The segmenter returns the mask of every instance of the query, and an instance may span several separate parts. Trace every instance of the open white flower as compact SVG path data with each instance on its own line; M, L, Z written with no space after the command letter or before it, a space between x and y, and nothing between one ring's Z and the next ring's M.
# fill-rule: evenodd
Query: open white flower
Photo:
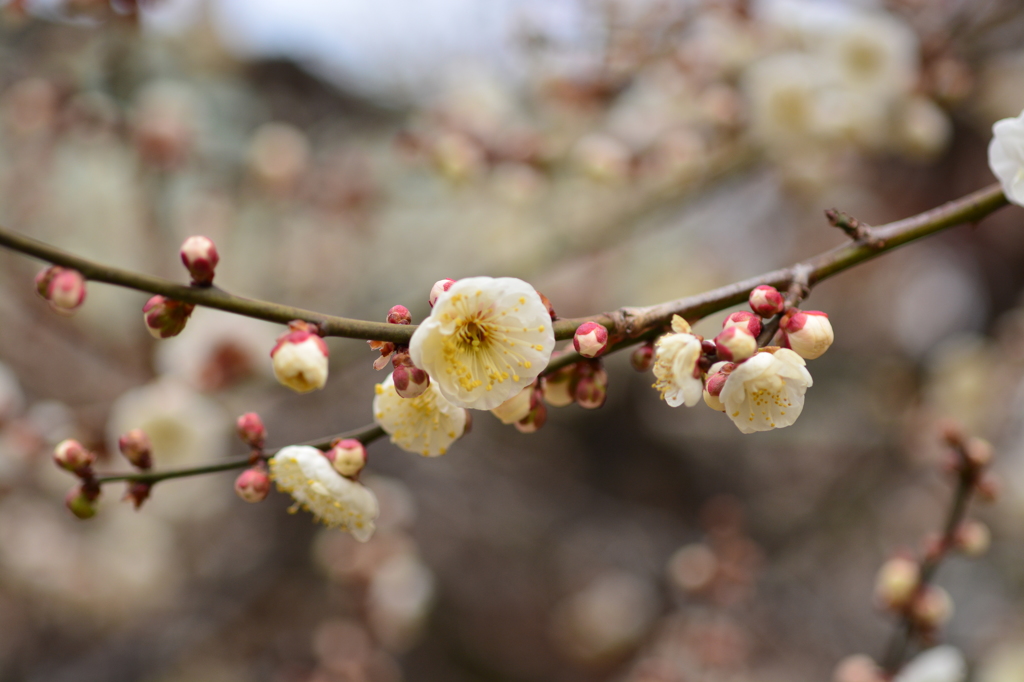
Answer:
M697 365L701 352L701 341L689 333L690 327L683 318L674 315L672 324L673 332L662 336L655 343L656 353L653 371L657 380L654 385L668 405L674 407L684 404L689 407L695 405L701 400L703 393L703 383Z
M547 364L555 344L554 332L549 313L537 292L527 282L514 278L473 277L459 280L438 297L430 316L415 331L410 344L410 353L414 364L429 373L432 383L448 401L459 407L488 410L496 407L532 383Z
M368 488L338 473L320 450L310 446L288 446L279 451L269 462L271 474L279 489L288 493L305 509L326 525L349 531L359 542L364 542L371 537L375 529L375 520L379 514L379 506L375 495Z
M988 149L988 158L990 168L1000 181L1005 195L1011 203L1024 206L1024 111L1018 117L999 120L993 126L993 136Z
M726 412L742 433L751 433L789 426L795 422L803 408L805 390L814 383L806 368L804 359L790 349L780 349L773 352L760 352L736 367L728 377L719 397L726 408Z
M450 403L440 392L436 381L432 381L422 394L413 398L402 398L394 387L393 376L389 375L385 381L377 385L373 406L374 419L389 435L392 442L407 451L427 456L437 456L445 454L449 445L464 434L468 418L465 410Z

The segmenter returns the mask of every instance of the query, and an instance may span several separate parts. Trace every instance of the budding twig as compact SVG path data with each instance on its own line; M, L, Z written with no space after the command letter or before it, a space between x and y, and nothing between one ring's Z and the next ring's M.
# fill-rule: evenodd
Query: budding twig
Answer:
M830 224L843 230L849 237L855 241L863 243L874 249L884 248L885 242L876 237L871 227L846 213L833 208L825 211L826 217Z

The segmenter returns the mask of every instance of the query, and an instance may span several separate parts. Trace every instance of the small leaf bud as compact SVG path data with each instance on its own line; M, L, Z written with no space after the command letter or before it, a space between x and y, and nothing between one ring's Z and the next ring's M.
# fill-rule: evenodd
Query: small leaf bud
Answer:
M140 469L146 470L152 468L152 462L151 443L147 434L142 429L133 429L120 437L118 441L119 448L121 452L130 463Z
M65 501L67 507L78 519L87 519L95 516L96 512L95 500L97 499L98 495L89 494L84 487L79 485L71 489L66 496Z
M271 480L266 471L260 467L252 467L242 472L235 480L234 487L236 494L243 500L250 503L260 502L268 496L271 486Z
M66 439L58 444L54 450L53 457L56 464L62 468L75 473L82 472L86 470L95 462L96 458L95 454L84 447L77 440L71 439Z
M410 311L405 306L399 305L394 305L388 312L386 320L387 323L394 324L408 325L412 323L412 319Z
M257 413L252 412L241 415L236 422L236 430L237 434L241 440L252 448L258 450L264 447L266 435L266 429L260 417Z
M752 290L749 296L749 304L752 310L758 315L763 318L768 318L780 313L784 310L785 303L784 298L780 292L774 287L767 285L760 285Z
M880 569L876 577L874 593L881 607L893 610L898 610L906 606L916 593L920 579L920 569L918 563L908 558L897 556L885 562Z
M143 309L145 325L150 334L158 339L170 338L179 334L183 331L194 308L193 304L186 303L156 295L148 300Z
M300 321L294 321L289 325L290 331L278 338L277 343L271 352L274 375L280 383L300 393L304 393L324 387L328 374L328 349L322 338L314 332L312 326Z
M432 308L441 294L448 291L455 282L453 279L443 279L436 282L432 287L429 294L428 301L429 304Z
M934 585L927 585L916 594L910 607L910 614L919 626L926 630L933 630L943 625L952 617L954 609L953 602L948 592L941 587Z
M430 379L426 372L414 366L410 363L396 364L392 375L395 389L399 396L409 399L417 397L423 394L428 388L430 383Z
M325 454L335 470L342 475L348 477L354 477L363 469L367 460L367 455L364 445L357 439L344 439L336 442Z
M149 497L152 489L152 484L147 482L134 481L129 484L123 500L130 501L133 505L134 509L138 510Z
M796 308L791 308L783 317L780 323L780 329L783 333L783 346L791 349L803 358L810 360L816 359L825 353L834 341L834 332L826 314L819 311L802 311Z
M985 554L989 548L991 541L991 534L989 528L983 523L973 520L966 520L958 527L955 533L954 540L957 548L966 555L970 557L979 557Z
M85 279L77 270L62 268L48 282L46 297L49 301L52 310L62 315L71 315L84 301L86 294Z
M535 385L530 385L492 410L490 411L504 424L513 424L526 418L529 414L533 406L534 401L533 396L535 392Z
M653 342L649 342L643 344L634 350L630 357L630 361L634 369L640 372L645 372L649 370L653 364L655 353Z
M723 360L734 362L739 362L753 356L757 350L757 338L751 334L745 326L729 326L714 339L717 349L717 356Z
M728 315L723 322L723 331L732 327L738 327L746 329L753 337L757 338L760 334L762 330L762 321L758 316L748 311L738 311Z
M597 357L605 352L608 347L608 333L605 327L595 322L585 322L577 328L574 336L573 343L575 350L585 357L590 358Z
M185 240L180 251L180 255L182 262L189 272L192 279L192 284L198 286L209 286L213 283L215 269L219 261L219 255L213 241L204 236L192 236Z
M600 360L577 362L578 378L576 382L574 396L577 403L585 409L595 409L603 406L607 397L608 376Z

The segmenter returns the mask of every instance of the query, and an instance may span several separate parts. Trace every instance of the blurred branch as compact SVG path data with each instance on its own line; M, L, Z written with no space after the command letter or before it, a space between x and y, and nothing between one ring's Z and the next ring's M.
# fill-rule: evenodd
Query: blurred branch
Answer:
M205 466L170 470L123 473L115 473L96 476L96 483L100 484L123 481L154 484L164 480L187 477L245 468L252 465L253 460L250 456L245 458L233 460ZM337 434L326 438L303 443L326 451L336 439L357 439L365 445L385 435L383 429L375 423L367 426ZM263 459L271 459L280 449L265 451L262 455Z
M805 271L809 287L849 268L910 242L959 224L978 221L1008 203L998 183L915 216L872 228L869 235L825 252L800 263L703 293L648 307L629 308L582 318L561 319L554 323L556 339L572 338L577 327L585 321L595 321L607 327L611 335L635 341L649 336L667 325L675 313L693 321L715 312L744 302L753 288L765 284L787 289ZM337 317L274 303L236 296L215 287L184 286L170 281L96 263L0 227L0 245L55 264L76 269L88 279L162 295L173 299L283 324L299 319L318 325L325 335L408 344L416 325L395 325ZM562 366L570 361L559 359Z

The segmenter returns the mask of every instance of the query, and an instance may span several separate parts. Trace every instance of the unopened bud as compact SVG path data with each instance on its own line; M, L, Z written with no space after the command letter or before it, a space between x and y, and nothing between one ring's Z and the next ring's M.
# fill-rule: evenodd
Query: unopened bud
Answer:
M143 309L145 325L150 334L156 338L161 339L176 336L183 331L194 308L193 304L186 303L156 295L149 299Z
M573 345L576 351L580 353L583 357L592 358L597 357L605 352L608 347L608 333L605 327L595 322L585 322L577 328L573 341Z
M135 481L129 484L123 499L125 501L130 501L137 511L149 497L152 489L152 484L147 482Z
M585 409L596 409L604 405L607 397L608 376L600 360L577 362L578 378L576 382L574 396L577 403Z
M258 450L264 447L266 435L266 429L260 417L257 413L252 412L241 415L236 422L236 430L237 434L241 440L252 448Z
M883 564L876 577L875 588L875 596L880 606L897 611L907 605L917 590L920 579L920 569L918 563L906 557L894 557Z
M934 630L947 622L952 617L954 609L953 602L948 592L941 587L934 585L928 585L917 593L910 608L910 614L918 625L925 630Z
M752 310L758 315L763 318L768 318L780 313L784 310L785 303L784 298L780 292L774 287L767 285L760 285L752 290L749 296L749 304Z
M408 325L412 323L412 319L410 311L405 306L399 305L394 305L388 312L386 322L392 324Z
M192 284L199 286L208 286L212 284L216 267L219 261L219 255L213 241L204 236L192 236L185 240L180 250L180 254L182 262L188 270L192 279Z
M443 279L436 282L432 287L429 294L428 301L429 305L433 307L440 296L444 293L448 291L455 282L453 279Z
M49 285L53 278L65 268L58 266L51 266L38 272L34 280L35 287L38 294L45 299L49 300Z
M514 424L521 433L532 433L537 431L546 423L547 413L547 408L541 397L540 391L532 390L530 398L530 409L524 418Z
M972 437L965 440L963 446L964 452L968 460L973 467L977 469L982 469L988 466L991 462L993 458L993 448L990 442L980 438Z
M1000 479L990 472L986 472L975 485L976 493L981 500L987 502L994 502L999 496L1002 487Z
M985 554L989 548L991 541L991 534L989 528L983 523L973 520L966 520L957 528L954 538L956 547L966 555L972 557L979 557Z
M749 311L738 311L728 315L723 322L723 331L733 327L743 328L756 338L759 336L762 330L762 323L761 318Z
M649 370L653 364L655 353L653 342L648 342L640 346L633 351L630 357L630 361L634 369L640 372L645 372Z
M422 395L427 389L430 383L430 379L426 372L410 364L399 364L395 363L395 368L392 376L395 389L400 397L411 399Z
M236 494L244 501L254 503L262 501L268 496L271 486L271 480L267 472L262 467L255 467L244 470L235 480L234 487Z
M58 444L54 450L53 457L56 464L62 468L75 473L83 472L95 462L96 458L95 454L88 450L76 440L72 439L66 439Z
M715 338L715 342L717 350L717 355L720 359L733 362L739 362L753 356L757 350L757 338L751 334L745 326L732 326L727 328Z
M324 387L328 376L328 349L322 338L312 330L312 326L300 321L294 321L289 324L290 331L278 338L277 343L271 352L272 363L275 376L280 383L300 393L304 393Z
M705 390L711 395L716 397L720 395L727 379L732 370L737 366L732 363L716 363L716 367L712 367L712 372L708 375L705 386Z
M66 496L65 501L66 506L74 515L80 519L87 519L93 517L96 513L95 499L99 496L88 493L82 486L76 486L70 490Z
M703 392L703 398L706 405L719 412L725 412L726 408L724 404L718 396L710 394L706 388Z
M571 365L559 369L542 377L541 382L543 397L547 404L553 407L567 406L575 401L575 383L577 378L576 365ZM552 358L557 357L552 354Z
M533 406L533 396L536 390L535 385L532 384L490 411L504 424L513 424L526 418L529 414Z
M120 437L118 441L119 448L121 452L130 463L139 468L145 470L151 468L152 464L151 442L147 434L142 429L133 429Z
M802 311L792 307L783 317L780 323L780 329L783 333L783 346L791 349L803 358L810 360L816 359L825 353L834 341L834 332L826 314L819 311Z
M352 477L358 474L364 467L367 459L367 455L364 445L357 439L343 439L334 444L325 454L335 470L343 476Z
M77 270L61 268L49 281L46 296L52 309L62 315L71 315L82 304L86 295L85 278Z
M881 669L873 659L866 655L858 654L849 656L840 661L833 673L832 682L884 682L885 678Z

